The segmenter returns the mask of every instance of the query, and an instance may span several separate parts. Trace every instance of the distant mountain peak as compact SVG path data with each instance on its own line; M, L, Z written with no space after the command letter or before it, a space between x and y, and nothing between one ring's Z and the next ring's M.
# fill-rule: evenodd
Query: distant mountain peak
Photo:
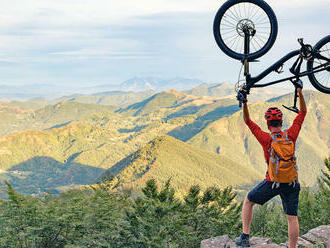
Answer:
M124 91L142 91L149 90L162 91L171 89L180 90L184 90L192 88L204 83L204 82L198 79L185 78L175 77L176 78L163 79L155 77L134 77L132 78L127 80L122 83L119 88Z

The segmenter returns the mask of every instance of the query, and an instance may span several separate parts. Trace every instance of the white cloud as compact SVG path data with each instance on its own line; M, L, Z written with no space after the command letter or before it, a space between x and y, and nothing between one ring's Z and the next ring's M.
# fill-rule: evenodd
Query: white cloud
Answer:
M108 24L114 23L117 24L121 20L125 26L125 20L137 16L149 15L164 12L178 12L182 11L189 12L215 12L221 5L225 1L213 0L138 0L69 0L2 0L0 12L0 20L2 26L13 25L28 23L35 23L35 25L45 24L58 25ZM269 0L268 2L272 7L281 9L286 8L304 8L329 4L328 0L292 0L288 1L280 0Z
M237 69L231 65L240 63L231 60L221 53L215 44L212 33L212 21L217 10L225 0L80 0L1 0L0 17L0 61L8 61L24 64L24 70L20 70L13 65L11 77L20 77L22 81L26 79L20 71L27 71L31 76L31 80L39 80L38 73L45 75L48 70L50 78L59 73L64 74L71 70L80 72L75 75L78 81L90 71L89 77L95 77L92 73L101 74L104 79L114 76L123 78L140 73L178 75L215 78L219 76L228 77ZM325 11L318 16L328 19L324 22L329 24L328 0L270 0L266 1L271 5L278 17L280 25L279 36L274 48L269 54L278 56L286 53L289 49L297 47L296 38L309 36L309 42L315 42L320 36L328 32L328 27L316 18L312 10L319 9ZM220 64L224 64L225 69L220 73L218 68ZM79 61L79 68L94 68L87 70L78 70L76 61ZM4 76L7 71L0 69L0 75ZM309 21L307 26L306 20L310 15L314 15Z

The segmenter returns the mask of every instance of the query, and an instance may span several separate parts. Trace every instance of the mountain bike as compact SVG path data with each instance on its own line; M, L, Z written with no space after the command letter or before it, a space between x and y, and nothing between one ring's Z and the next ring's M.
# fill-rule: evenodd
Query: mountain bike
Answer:
M292 51L280 59L268 68L256 76L252 76L249 71L249 63L254 62L269 51L273 45L276 39L278 31L278 24L276 16L271 7L264 0L228 0L221 6L216 15L213 26L214 36L219 47L225 54L234 59L241 61L244 68L244 80L237 79L236 87L237 97L240 108L245 97L250 93L250 88L264 87L280 83L286 81L291 81L295 86L294 105L291 107L283 106L288 109L297 113L300 112L296 106L298 96L297 91L297 85L302 84L301 77L307 76L312 85L318 90L326 94L330 94L330 35L323 38L313 47L308 44L304 44L303 39L299 38L300 49ZM298 57L289 70L293 75L285 78L263 84L257 83L273 72L282 73L284 64L293 57ZM307 70L301 72L301 65L305 59L307 66Z

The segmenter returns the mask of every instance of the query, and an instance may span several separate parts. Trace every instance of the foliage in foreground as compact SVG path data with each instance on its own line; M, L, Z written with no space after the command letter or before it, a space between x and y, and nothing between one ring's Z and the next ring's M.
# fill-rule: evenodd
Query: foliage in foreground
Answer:
M236 234L239 229L240 204L233 202L236 195L230 187L222 190L215 187L209 188L202 193L199 186L193 186L186 195L184 201L177 199L169 181L159 190L154 180L150 180L142 190L143 194L133 200L126 194L115 193L102 185L90 191L71 191L58 196L50 195L41 200L28 196L23 196L14 191L8 183L8 190L9 200L0 202L0 247L20 247L24 248L41 247L122 247L142 248L153 247L199 247L201 240L209 237L227 233Z
M238 235L241 229L240 214L241 204L235 202L235 194L231 188L220 189L215 187L211 187L202 192L199 186L192 186L187 193L182 201L175 196L175 192L168 181L160 190L154 180L149 180L139 196L134 198L128 193L117 193L113 191L106 185L102 184L87 191L69 191L58 196L48 195L43 200L19 194L8 184L9 201L0 201L0 248L10 247L31 248L48 247L61 248L96 247L152 248L177 247L184 248L199 247L201 240L214 236L226 234L233 236ZM330 216L330 158L325 161L326 169L319 181L319 189L316 193L306 189L302 191L300 196L299 215L301 233L305 233L310 229L320 225L329 224ZM270 237L276 242L285 242L287 237L286 219L280 206L273 203L258 208L254 215L251 235L256 236Z

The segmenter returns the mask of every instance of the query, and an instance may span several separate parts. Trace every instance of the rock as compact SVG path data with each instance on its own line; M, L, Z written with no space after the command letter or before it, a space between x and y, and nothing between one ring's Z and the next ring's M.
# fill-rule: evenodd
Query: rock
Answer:
M201 248L217 248L219 247L224 248L228 248L235 247L235 246L234 242L230 239L228 235L222 235L224 236L219 236L214 238L206 239L208 240L203 240L201 243Z
M320 226L311 230L307 233L302 236L303 239L310 242L314 244L314 247L318 247L317 246L318 245L324 244L324 247L330 247L330 225L322 225L324 226ZM319 247L323 247L321 246L320 246Z
M298 248L311 247L312 247L313 243L310 242L300 237L298 239ZM288 242L280 244L280 248L287 248L288 246Z
M326 247L330 248L330 225L323 225L325 226L320 226L311 230L298 239L298 248L326 248ZM231 239L226 235L224 235L201 241L201 248L233 248L237 247ZM267 238L254 237L250 239L251 247L260 248L284 248L288 247L288 243L283 243L279 245L273 243L271 239Z
M276 247L276 248L280 246L271 242L273 241L269 238L262 238L258 237L254 237L250 239L250 240L251 247L261 248L266 247L264 248L268 247L271 248Z
M202 241L201 246L201 248L235 248L237 247L234 243L228 236L229 235L222 235L224 236L220 236ZM273 243L272 243L271 239L267 238L254 237L250 239L251 247L262 248L278 248L279 246Z

